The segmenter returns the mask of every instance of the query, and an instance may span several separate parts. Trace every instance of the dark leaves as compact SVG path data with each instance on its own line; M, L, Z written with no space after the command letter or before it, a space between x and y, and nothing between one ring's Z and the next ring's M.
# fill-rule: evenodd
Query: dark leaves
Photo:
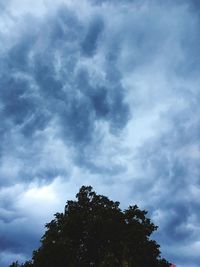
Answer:
M115 202L102 195L98 195L93 191L91 186L82 186L79 192L76 196L77 201L68 201L64 213L56 213L54 219L46 225L47 230L41 240L41 247L33 253L33 261L25 263L25 265L12 265L9 267L26 267L30 266L35 267L86 267L90 266L105 267L122 267L126 266L131 267L165 267L169 266L168 262L160 257L159 245L154 240L150 240L150 235L158 228L146 216L148 212L140 210L136 205L130 207L123 212L119 207L119 202Z

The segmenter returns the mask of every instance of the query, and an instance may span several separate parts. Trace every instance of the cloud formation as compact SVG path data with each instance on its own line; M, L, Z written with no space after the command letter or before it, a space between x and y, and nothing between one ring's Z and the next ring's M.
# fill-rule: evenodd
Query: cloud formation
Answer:
M196 8L197 1L145 1L134 1L122 0L117 2L110 0L99 1L91 0L77 1L57 0L52 8L50 1L37 1L30 6L25 0L1 1L0 42L0 116L1 120L0 131L0 232L1 240L0 251L0 266L7 266L13 260L23 260L30 257L31 251L38 246L38 242L44 230L42 225L52 218L52 214L62 209L67 199L73 198L81 184L90 184L99 192L120 201L123 207L135 203L148 210L155 223L160 226L155 238L160 242L163 255L178 266L197 267L199 261L200 231L198 210L200 145L199 136L200 123L198 114L199 110L200 83L199 72L199 14Z

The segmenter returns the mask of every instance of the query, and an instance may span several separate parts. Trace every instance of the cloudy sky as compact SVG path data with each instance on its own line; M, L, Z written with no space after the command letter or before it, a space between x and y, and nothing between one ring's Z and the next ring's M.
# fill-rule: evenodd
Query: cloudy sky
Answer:
M54 0L0 0L0 191L0 267L6 267L14 260L23 261L30 258L32 250L39 246L39 240L44 232L44 224L52 219L54 212L63 211L66 200L74 198L81 185L92 185L96 191L120 202L122 209L131 204L138 204L140 208L147 209L154 223L160 226L155 237L161 247L162 255L179 267L198 267L200 260L200 120L200 8L196 0Z

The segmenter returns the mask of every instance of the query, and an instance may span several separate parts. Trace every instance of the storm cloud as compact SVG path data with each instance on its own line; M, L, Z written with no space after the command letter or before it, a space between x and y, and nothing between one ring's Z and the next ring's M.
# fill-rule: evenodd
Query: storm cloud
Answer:
M199 262L200 234L199 218L200 170L200 121L199 117L200 83L199 20L198 1L173 1L145 0L141 1L87 0L82 1L56 0L52 8L51 1L37 1L31 4L21 0L0 1L1 14L0 28L0 156L0 266L5 267L15 260L23 261L31 257L32 250L38 247L40 238L44 231L44 224L50 220L55 212L62 211L67 200L73 198L82 184L92 185L96 191L120 201L122 208L135 203L148 211L155 224L160 225L155 237L160 243L163 256L180 267L188 266L197 267Z

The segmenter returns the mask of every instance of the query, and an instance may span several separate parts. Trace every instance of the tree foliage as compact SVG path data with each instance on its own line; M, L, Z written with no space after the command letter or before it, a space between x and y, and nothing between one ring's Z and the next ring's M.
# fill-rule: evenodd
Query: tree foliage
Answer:
M164 259L161 258L160 253L159 246L155 241L150 239L151 234L158 228L146 217L147 212L139 209L136 205L130 206L126 210L122 211L119 206L119 202L115 202L102 195L98 195L93 191L91 186L83 186L76 196L77 200L67 202L64 213L56 213L54 219L46 225L47 230L41 240L41 245L39 249L33 252L33 256L32 261L19 265L15 265L19 263L14 263L9 267L87 267L91 266L100 267L168 267L169 263Z

